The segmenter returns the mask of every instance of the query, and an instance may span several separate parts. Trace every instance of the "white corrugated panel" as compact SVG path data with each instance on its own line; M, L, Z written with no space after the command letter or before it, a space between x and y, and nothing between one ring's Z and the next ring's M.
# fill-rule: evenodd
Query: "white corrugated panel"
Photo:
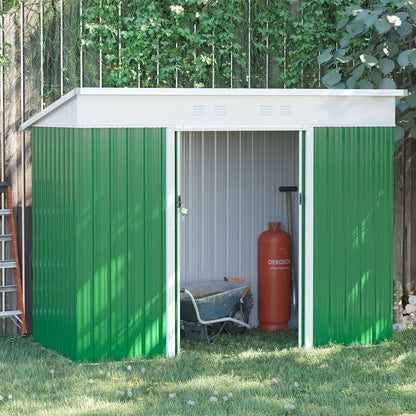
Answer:
M240 278L250 282L255 300L255 307L250 319L251 325L257 325L257 241L261 233L268 229L268 221L281 221L284 232L288 230L285 194L279 192L279 186L298 186L298 158L299 132L185 132L181 133L180 191L183 203L190 211L181 223L181 265L181 284L211 280L221 280L225 276L232 278ZM297 276L298 220L297 195L292 194L294 269Z

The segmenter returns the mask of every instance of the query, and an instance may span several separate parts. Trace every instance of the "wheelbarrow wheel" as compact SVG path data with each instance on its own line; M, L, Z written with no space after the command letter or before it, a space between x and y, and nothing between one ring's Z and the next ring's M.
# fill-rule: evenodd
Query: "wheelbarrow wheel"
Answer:
M245 304L239 301L232 310L228 316L247 323L249 322L249 311ZM247 328L244 326L234 322L227 322L224 327L224 329L228 334L233 335L238 335L243 333Z

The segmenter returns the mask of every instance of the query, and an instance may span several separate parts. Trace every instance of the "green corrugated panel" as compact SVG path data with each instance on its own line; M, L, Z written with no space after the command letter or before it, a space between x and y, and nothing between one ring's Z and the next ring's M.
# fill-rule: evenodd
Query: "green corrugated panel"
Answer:
M346 343L376 343L392 336L393 211L393 127L380 128L315 128L314 133L314 314L314 345L321 345L331 341Z
M146 203L145 224L145 251L147 260L144 274L152 277L146 280L145 292L145 297L152 301L146 302L145 320L155 324L146 327L146 340L150 340L145 347L146 355L166 354L166 343L160 346L160 340L166 332L166 321L165 317L166 307L166 292L164 283L166 274L166 252L159 249L161 240L165 248L166 234L165 213L166 209L165 198L160 199L160 188L164 193L166 188L165 147L160 145L160 133L156 130L152 130L147 139L147 146L145 146L145 159L148 172L145 183L145 199ZM160 312L160 308L164 311L163 320ZM163 160L162 164L155 162L159 160Z
M93 209L93 181L94 175L92 129L75 129L75 184L76 188L75 197L75 209L76 229L75 233L76 243L75 271L76 285L76 314L77 336L77 357L81 357L89 359L94 359L93 339L93 277L94 273L93 264L93 251L95 243L93 236L93 218L95 217Z
M138 333L142 335L133 343L129 345L129 355L134 356L144 354L146 345L144 320L145 316L145 305L144 286L142 282L135 278L138 272L142 275L145 275L145 245L145 205L133 203L137 194L144 195L145 185L145 163L134 163L137 159L145 161L145 132L133 130L128 136L128 146L130 150L127 163L129 181L127 185L127 193L129 202L128 221L128 246L135 249L128 251L128 263L129 265L128 276L129 295L127 312L130 317L130 324L128 330L128 339L134 339Z
M165 192L165 129L77 129L33 128L33 253L34 281L34 331L36 340L73 358L79 359L98 360L108 358L119 359L129 356L150 356L166 353L166 339Z
M68 208L71 204L72 170L72 156L64 157L65 152L73 138L68 135L63 134L61 129L34 128L32 133L33 189L33 285L34 331L35 340L43 343L68 355L74 356L73 344L61 341L75 338L74 290L75 286L73 267L69 260L74 258L71 248L74 244L73 219Z
M40 324L40 317L41 313L40 306L41 302L39 298L40 291L38 285L38 276L40 267L41 247L40 234L38 228L38 222L39 214L38 210L39 202L37 202L37 208L32 204L32 238L33 242L32 255L32 264L33 284L32 288L33 292L33 318L34 332L37 334L41 332ZM39 183L39 179L40 175L39 170L40 166L37 165L32 167L32 201L39 201L40 194ZM39 157L39 152L40 142L37 136L38 130L34 130L32 133L32 160L37 160Z
M95 150L93 164L95 167L95 173L92 180L94 192L93 199L94 218L93 219L94 245L93 249L94 289L93 310L94 318L94 339L95 355L96 359L101 359L107 357L111 354L111 331L109 315L109 309L111 304L111 300L110 296L111 292L110 280L111 272L111 238L111 201L108 199L111 194L110 182L111 174L111 166L110 131L106 129L98 129L94 131L93 146Z

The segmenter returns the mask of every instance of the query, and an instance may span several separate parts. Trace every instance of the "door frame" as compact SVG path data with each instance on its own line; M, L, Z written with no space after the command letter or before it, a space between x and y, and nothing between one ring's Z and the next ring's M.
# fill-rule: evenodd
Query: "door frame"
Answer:
M302 185L302 204L299 208L300 228L302 235L300 239L300 248L302 255L300 259L302 270L300 274L299 282L300 299L299 304L300 308L299 315L299 347L313 348L313 307L314 293L313 288L314 248L313 244L314 228L314 131L313 127L309 127L300 134L301 138L300 152L303 152L300 156L300 182Z
M299 131L299 176L298 185L301 202L298 206L299 211L298 284L298 346L313 347L313 162L313 127L285 126L228 126L196 126L176 126L167 128L166 133L166 272L166 296L167 306L166 317L167 335L166 346L167 356L180 355L180 228L180 214L177 205L177 197L181 194L180 183L181 132L234 131Z

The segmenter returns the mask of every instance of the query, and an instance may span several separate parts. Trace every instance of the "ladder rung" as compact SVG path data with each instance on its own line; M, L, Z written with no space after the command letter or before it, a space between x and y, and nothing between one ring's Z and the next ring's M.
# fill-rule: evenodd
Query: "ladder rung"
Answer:
M0 318L11 317L13 317L21 315L21 311L17 310L9 310L11 311L0 312Z
M16 261L12 260L1 260L0 263L0 269L4 269L15 268L16 266Z
M0 286L0 293L11 292L16 292L17 290L17 285L3 285L5 286Z
M7 242L12 241L12 234L0 234L0 242Z
M15 280L15 284L8 284L0 285L0 293L14 292L16 295L16 307L19 309L0 312L0 318L8 318L19 327L20 332L23 336L27 333L22 295L21 290L21 284L18 267L17 269L18 259L15 241L16 239L13 211L13 205L12 201L10 183L0 181L0 193L5 193L2 207L0 210L0 217L3 216L9 215L9 224L10 230L6 231L3 227L2 232L0 235L0 243L7 242L12 242L13 258L8 258L0 261L0 269L10 269L14 268Z

